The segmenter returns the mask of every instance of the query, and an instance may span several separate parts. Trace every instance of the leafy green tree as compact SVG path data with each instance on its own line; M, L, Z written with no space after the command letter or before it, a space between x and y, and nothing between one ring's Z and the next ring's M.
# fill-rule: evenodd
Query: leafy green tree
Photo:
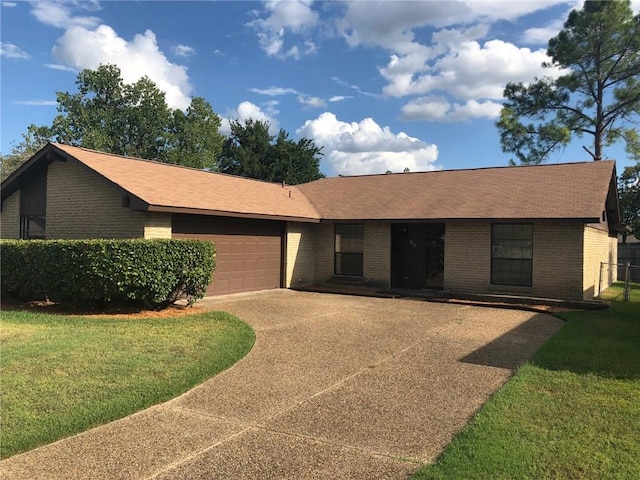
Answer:
M200 169L217 170L217 159L221 152L224 138L218 131L222 121L206 100L200 97L194 97L185 114L179 110L173 111L173 119L171 148L167 153L167 162Z
M31 124L28 128L27 133L22 135L23 139L19 144L13 146L11 152L5 155L0 154L0 181L2 181L21 166L27 160L45 145L49 139L50 133L47 127L41 127Z
M324 177L319 170L321 148L316 146L313 141L307 138L303 138L297 142L289 138L288 133L281 129L276 137L269 134L270 123L266 121L247 119L244 124L236 120L231 122L231 135L225 140L218 164L218 168L220 172L243 176L273 182L284 182L291 185L298 184L318 179Z
M171 116L171 112L166 103L165 96L150 79L144 77L132 84L125 84L121 77L120 69L114 65L102 65L96 70L83 70L79 74L76 82L78 93L57 92L58 111L62 113L54 119L51 129L51 136L62 143L123 155L152 159L164 159Z
M95 70L86 69L79 73L76 82L78 89L76 93L56 92L59 114L54 119L51 126L30 126L23 142L13 149L10 154L2 157L3 166L2 174L9 170L9 166L19 165L48 140L102 151L110 153L169 162L192 167L213 169L221 152L224 137L219 133L220 119L206 100L195 96L185 113L179 110L172 111L167 105L164 94L149 78L144 77L132 84L126 84L122 79L120 69L114 65L102 65Z
M545 78L528 85L521 83L508 83L504 91L505 102L498 123L503 151L514 154L523 163L540 163L547 159L551 153L566 146L573 136L589 135L593 140L592 148L583 147L596 161L603 158L603 147L624 140L630 158L640 158L640 140L636 127L640 112L640 16L634 16L628 0L607 1L587 1L581 10L572 10L559 35L549 40L547 53L552 60L542 66L549 68L556 67L564 69L565 73L556 79Z
M640 238L640 162L637 162L634 166L626 167L619 178L618 183L622 221L631 229L632 233L636 238ZM627 233L623 231L623 242L626 241Z

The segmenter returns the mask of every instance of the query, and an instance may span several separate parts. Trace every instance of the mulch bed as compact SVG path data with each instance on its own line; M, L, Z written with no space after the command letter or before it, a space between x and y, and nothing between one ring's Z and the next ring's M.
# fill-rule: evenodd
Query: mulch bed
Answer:
M161 318L174 317L205 312L205 309L198 307L189 307L181 305L173 305L161 310L151 310L125 304L117 305L110 305L104 309L74 309L49 301L34 301L26 302L4 295L0 300L0 310L23 310L40 313L66 315L79 316L93 318L115 317L132 319L145 318Z

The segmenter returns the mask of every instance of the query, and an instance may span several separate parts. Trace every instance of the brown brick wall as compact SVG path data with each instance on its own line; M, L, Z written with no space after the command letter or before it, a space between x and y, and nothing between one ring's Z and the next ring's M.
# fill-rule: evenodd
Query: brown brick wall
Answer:
M583 299L582 261L583 225L570 223L538 222L533 223L533 270L532 287L515 287L490 285L491 271L491 225L487 223L478 223L448 222L446 226L445 243L445 269L444 288L448 291L480 293L506 293L569 299Z
M489 292L491 260L490 255L491 231L489 223L477 223L447 222L445 229L445 254L444 289L448 291Z
M532 295L543 297L570 299L582 299L582 261L583 225L576 223L558 223L547 222L533 224L533 282Z
M56 161L49 166L47 178L47 207L46 230L47 238L66 238L71 239L94 238L139 238L144 236L145 212L134 212L122 206L122 197L119 190L97 175L72 160L66 162Z
M365 223L364 233L363 274L365 283L382 287L387 289L390 284L391 260L391 237L390 224L387 222L377 222L373 223Z
M617 268L611 265L617 263L617 238L613 237L609 237L608 232L589 226L584 226L584 253L583 276L583 295L585 299L591 299L614 282L617 278ZM600 276L601 262L608 264L602 267L602 276Z
M368 284L388 288L390 280L391 237L390 232L390 224L386 222L364 222L364 237L363 266L363 281ZM316 240L314 253L315 257L315 283L321 283L329 280L334 276L335 222L322 222L317 226Z
M315 264L317 224L301 223L288 223L286 236L285 281L285 287L289 288L313 284L315 280Z
M13 239L19 239L20 223L20 191L18 190L10 196L3 202L2 211L0 214L0 238Z
M330 222L323 222L317 225L316 247L315 256L315 282L320 283L330 280L334 273L334 253L335 231L334 223Z
M169 213L151 212L147 212L145 217L144 236L145 239L170 239L172 236L172 215Z

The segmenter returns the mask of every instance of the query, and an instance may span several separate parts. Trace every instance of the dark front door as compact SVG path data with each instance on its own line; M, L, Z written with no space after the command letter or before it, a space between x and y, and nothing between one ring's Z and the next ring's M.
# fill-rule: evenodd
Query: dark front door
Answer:
M411 289L442 288L444 277L444 236L445 228L444 224L402 223L404 224L392 224L392 287Z

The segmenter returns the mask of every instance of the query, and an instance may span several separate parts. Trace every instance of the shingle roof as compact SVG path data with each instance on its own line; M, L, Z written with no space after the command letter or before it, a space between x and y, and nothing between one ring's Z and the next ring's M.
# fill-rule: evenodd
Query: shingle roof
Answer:
M619 225L619 213L615 185L615 162L611 161L524 166L326 178L296 186L287 186L234 176L208 172L157 162L125 157L59 144L49 144L2 183L2 198L12 194L29 175L22 175L42 160L51 161L49 153L56 152L69 159L74 159L130 194L136 199L136 207L153 211L180 212L317 222L321 220L425 220L552 219L579 220L587 223L598 222L606 208L612 225Z
M599 161L597 162L505 167L348 177L327 178L301 185L300 189L312 202L323 218L335 220L360 219L364 220L419 219L433 220L456 219L578 219L594 222L601 217L615 170L615 161Z
M137 197L149 205L149 210L162 211L178 211L182 210L202 213L235 214L262 217L319 221L318 212L296 186L287 186L234 176L203 171L163 163L113 155L87 149L60 144L52 144L55 148L64 152L126 191Z

